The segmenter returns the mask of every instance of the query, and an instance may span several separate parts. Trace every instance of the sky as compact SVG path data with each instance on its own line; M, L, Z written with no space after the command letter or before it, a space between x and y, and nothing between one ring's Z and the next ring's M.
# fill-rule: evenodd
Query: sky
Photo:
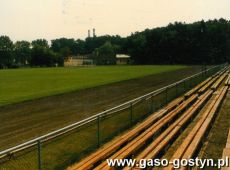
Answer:
M230 20L230 0L0 0L0 35L8 35L13 41L22 40L32 41L36 39L43 38L50 40L63 37L78 39L85 39L88 33L88 29L90 29L92 34L92 29L95 28L97 36L104 35L113 35L128 36L133 32L145 30L147 28L152 28L165 26L176 21L190 23L204 19L203 20L224 18Z

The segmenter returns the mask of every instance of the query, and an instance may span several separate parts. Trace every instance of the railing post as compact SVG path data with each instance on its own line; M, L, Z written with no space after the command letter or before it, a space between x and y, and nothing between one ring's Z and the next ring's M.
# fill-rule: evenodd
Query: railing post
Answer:
M197 80L197 76L194 76L193 79L194 79L193 82L193 87L196 86Z
M98 149L100 146L100 116L98 116L97 119L97 137Z
M205 74L204 67L202 64L202 78L205 78Z
M39 140L37 141L38 153L38 170L42 170L42 166L41 155L41 141Z
M182 81L184 82L184 93L186 90L186 82L185 81L187 80Z
M168 87L166 87L165 92L165 104L167 104L168 100Z
M197 86L200 82L200 79L199 75L200 77L199 73L196 77L196 84Z
M198 82L199 84L202 79L203 81L202 73L197 76L198 81L197 79Z
M179 96L178 95L178 83L176 83L176 96L175 97Z
M152 114L154 110L153 109L153 95L151 95L151 112Z
M207 69L206 64L204 69L205 71L205 77L207 77Z
M130 104L130 128L132 126L133 120L133 106L131 102Z
M194 77L191 77L190 80L190 88L192 88L194 84Z

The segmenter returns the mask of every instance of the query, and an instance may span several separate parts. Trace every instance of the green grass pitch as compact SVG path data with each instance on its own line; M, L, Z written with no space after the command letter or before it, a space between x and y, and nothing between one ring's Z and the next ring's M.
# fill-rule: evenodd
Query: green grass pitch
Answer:
M97 86L121 81L158 73L171 71L184 68L187 66L180 66L176 65L174 66L108 66L80 68L44 68L20 69L4 70L0 70L0 106L4 105L47 96L69 92L83 89Z

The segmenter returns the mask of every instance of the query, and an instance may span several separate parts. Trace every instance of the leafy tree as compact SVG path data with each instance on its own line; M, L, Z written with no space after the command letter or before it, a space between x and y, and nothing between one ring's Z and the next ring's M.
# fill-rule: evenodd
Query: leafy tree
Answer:
M14 62L13 57L13 43L8 36L0 36L0 68L9 67L11 67L12 66Z
M31 53L30 42L24 41L17 41L14 45L15 57L16 63L18 63L20 65L25 65L29 63L31 59Z
M32 50L31 61L31 65L34 66L47 67L58 66L56 65L62 66L63 64L63 60L58 54L54 52L50 49L48 49L44 47L39 46L35 46Z
M86 54L85 43L85 41L79 39L75 41L76 43L76 48L77 54Z
M202 21L197 22L190 24L175 22L174 24L170 24L166 27L162 27L135 33L128 37L127 36L126 42L123 48L124 50L126 47L128 53L130 54L135 64L216 64L225 62L229 61L230 51L229 52L230 28L230 22L223 19L217 20L211 20L206 22Z
M92 53L95 49L100 47L107 42L111 42L111 44L115 45L119 45L119 46L123 47L124 41L124 39L117 35L115 36L104 35L106 36L94 37L86 38L85 43L85 53L88 54ZM120 49L124 50L122 48Z
M109 65L114 64L116 63L115 50L115 49L119 47L117 47L111 44L111 42L107 41L109 42L107 42L100 47L95 50L94 52L96 63L96 64L101 65Z
M67 57L69 55L73 53L75 55L77 55L77 44L74 39L60 38L61 39L56 39L51 41L51 49L56 52L58 52L64 55L63 57Z
M32 43L32 47L38 46L46 48L49 48L48 41L44 39L39 39L32 41L31 45Z
M69 47L64 47L60 49L59 54L64 58L66 58L72 54L72 52Z

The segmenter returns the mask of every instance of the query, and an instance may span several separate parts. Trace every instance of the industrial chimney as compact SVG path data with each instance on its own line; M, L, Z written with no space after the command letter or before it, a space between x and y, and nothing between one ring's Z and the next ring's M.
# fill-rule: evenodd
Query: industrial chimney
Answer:
M96 31L94 27L93 30L93 37L96 37Z
M88 38L90 38L90 30L88 30Z

